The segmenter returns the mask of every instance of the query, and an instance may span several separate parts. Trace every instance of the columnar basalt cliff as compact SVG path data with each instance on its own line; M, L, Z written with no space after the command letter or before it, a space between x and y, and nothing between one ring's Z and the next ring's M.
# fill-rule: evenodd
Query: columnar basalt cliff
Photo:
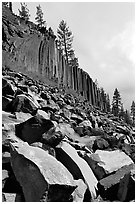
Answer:
M65 60L61 51L57 47L56 36L48 31L44 29L43 34L36 29L36 25L30 22L26 24L23 20L11 13L8 8L3 8L3 22L2 26L3 36L3 66L11 66L24 69L31 72L39 74L44 78L48 78L50 80L56 81L59 87L63 86L74 90L80 94L93 105L103 110L103 105L100 93L100 91L90 76L82 69L76 67L68 66ZM4 59L8 58L8 60Z
M57 48L56 38L50 30L38 31L35 24L29 22L25 23L19 17L12 14L8 8L3 7L3 22L2 26L3 36L3 45L2 90L2 198L3 202L100 202L109 201L122 202L135 201L135 129L117 117L108 112L103 112L105 105L101 97L99 90L88 74L81 69L74 67L68 67L62 54Z

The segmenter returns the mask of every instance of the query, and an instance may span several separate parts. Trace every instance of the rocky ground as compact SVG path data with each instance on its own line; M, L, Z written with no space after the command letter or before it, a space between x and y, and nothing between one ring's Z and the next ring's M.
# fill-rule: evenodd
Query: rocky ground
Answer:
M2 197L3 201L12 202L37 202L41 201L56 202L62 201L67 202L81 202L128 201L134 201L135 197L135 132L134 128L129 126L121 120L109 113L103 113L88 103L77 98L74 95L65 93L57 88L49 86L34 80L24 74L3 68L2 75L2 162Z

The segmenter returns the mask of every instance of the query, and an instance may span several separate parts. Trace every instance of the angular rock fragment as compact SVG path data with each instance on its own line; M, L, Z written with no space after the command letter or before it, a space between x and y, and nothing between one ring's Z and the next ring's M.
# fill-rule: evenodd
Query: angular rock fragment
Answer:
M48 132L43 134L42 137L42 141L43 143L51 146L52 147L54 147L58 145L62 140L65 136L61 133L62 132L57 129L59 128L54 128L54 127L50 129L49 130Z
M17 179L22 187L23 192L25 199L26 202L37 202L41 201L46 202L65 201L69 200L69 198L72 193L75 189L76 187L72 176L66 168L58 161L52 156L51 156L46 152L43 150L39 148L30 146L26 143L22 142L14 144L11 144L11 162L13 170Z
M134 199L135 197L135 183L134 179L132 179L131 175L131 171L134 167L134 164L130 164L129 166L125 166L121 168L115 173L100 180L97 186L98 186L99 192L101 196L105 199L107 199L111 201L116 200L125 201L129 201Z
M87 188L86 184L84 183L82 179L78 179L80 180L75 180L75 185L76 183L77 187L73 193L72 194L73 198L73 202L83 202L84 200L84 196L86 192Z
M8 98L9 97L2 96L2 110L5 111L11 111L11 103L12 99Z
M103 150L108 148L109 147L109 143L104 139L102 138L98 138L100 139L96 139L94 142L93 146L93 150L96 151L98 149Z
M30 144L36 142L40 142L41 140L42 134L46 132L55 125L51 122L52 121L46 119L42 116L37 114L26 121L15 126L16 130L16 135L21 139L24 141L28 142Z
M15 92L15 88L6 78L2 78L2 95L4 96L8 95L12 95L13 96Z
M40 106L37 106L39 105L35 103L31 97L27 96L24 94L19 94L21 95L17 95L16 97L12 102L12 111L15 112L21 112L33 114Z
M36 143L32 143L31 146L38 147L46 151L51 155L55 157L56 157L56 154L54 148L53 148L50 146L46 144L44 144L40 142L34 142Z
M69 144L63 141L59 147L57 146L55 150L56 152L56 158L64 164L69 171L70 171L74 178L75 179L82 179L87 185L89 189L91 196L92 199L96 197L96 190L97 182L98 182L92 171L86 162L81 158L79 156L77 153L77 151Z
M24 202L24 200L23 195L15 193L2 193L2 202L10 202L8 203L13 202Z
M128 165L133 164L133 163L132 159L123 152L119 150L112 151L108 151L96 150L96 152L92 154L84 154L83 157L87 162L91 168L98 179L99 180L105 177L106 175L111 174L111 173L116 171L122 167L126 165Z

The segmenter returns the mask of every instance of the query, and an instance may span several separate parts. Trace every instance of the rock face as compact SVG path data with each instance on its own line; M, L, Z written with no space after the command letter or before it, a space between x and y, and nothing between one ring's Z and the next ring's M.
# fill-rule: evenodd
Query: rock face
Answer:
M22 187L26 203L27 202L52 201L66 201L70 198L69 197L76 187L73 182L73 178L71 175L64 166L53 157L41 149L36 147L32 147L30 146L26 143L22 142L22 143L11 144L11 159L12 167L17 179Z

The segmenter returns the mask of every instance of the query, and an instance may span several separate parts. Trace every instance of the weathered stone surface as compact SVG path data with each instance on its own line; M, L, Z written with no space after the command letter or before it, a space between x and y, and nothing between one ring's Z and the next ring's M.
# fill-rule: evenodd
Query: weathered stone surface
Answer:
M103 150L108 148L109 146L109 144L105 139L101 138L97 138L94 142L93 146L93 150L96 151L98 149Z
M33 116L29 113L19 112L15 112L16 119L22 121L23 122L27 120Z
M51 128L48 132L43 134L42 137L42 142L45 144L47 144L51 146L52 147L54 147L58 145L62 140L65 136L61 133L61 130L60 132L56 126L56 128L52 127L54 128Z
M12 99L8 98L9 97L2 96L2 110L5 111L11 111L11 103Z
M10 157L11 157L9 152L5 151L7 152L3 152L2 155L2 163L6 163L10 162Z
M84 196L87 189L87 187L85 183L84 183L82 179L78 179L80 180L75 180L75 185L76 183L77 187L73 193L72 194L73 198L73 202L83 202L84 200Z
M52 121L46 119L42 116L37 114L33 117L32 117L26 121L17 125L16 125L15 129L16 127L16 135L21 139L24 141L28 142L30 144L36 142L40 142L41 140L42 134L46 132L55 125L51 122Z
M63 165L52 156L51 156L46 152L43 150L39 148L30 146L26 143L22 142L14 144L11 144L11 161L13 170L17 179L22 187L24 196L26 202L30 202L49 201L53 202L56 201L67 201L72 193L76 187L72 176Z
M128 172L126 172L126 173L122 179L121 178L120 182L117 195L118 199L119 200L123 202L124 200L124 202L127 201L133 201L131 200L135 199L135 167L133 164L133 168L130 168L132 169Z
M10 95L14 95L15 91L15 87L5 78L2 78L2 94L3 96Z
M46 144L44 144L40 142L34 142L36 143L32 143L31 146L38 147L46 151L51 155L55 157L56 157L56 154L54 148L53 148L50 146Z
M24 202L23 196L21 194L11 193L2 193L2 202L10 202L8 203L13 202Z
M91 168L98 179L99 180L103 178L107 175L118 170L119 169L124 166L127 165L133 164L133 161L123 152L119 150L113 151L107 151L97 150L95 153L91 154L83 154L82 156L87 162Z
M89 120L85 120L78 125L80 126L86 126L87 128L87 126L92 128L92 125L90 121Z
M130 171L134 168L134 164L130 164L129 166L125 166L119 169L116 173L109 176L99 181L98 186L99 192L102 197L106 199L109 199L110 201L114 200L127 201L131 200L135 198L135 190L134 192L135 186L135 182L131 177ZM130 184L130 189L129 187ZM131 197L130 195L131 193Z
M17 95L16 97L12 102L12 111L15 112L22 112L29 113L33 114L39 107L38 104L35 103L31 97L27 96L24 94L19 94L21 95Z
M83 180L87 185L91 194L91 197L94 198L96 197L96 192L97 180L92 171L86 162L81 158L79 156L77 153L77 151L69 144L65 142L62 142L59 148L58 145L55 150L56 150L56 156L59 161L61 161L72 174L75 180L76 179L83 179Z
M4 188L5 183L8 178L9 178L9 174L7 170L2 170L2 188Z

